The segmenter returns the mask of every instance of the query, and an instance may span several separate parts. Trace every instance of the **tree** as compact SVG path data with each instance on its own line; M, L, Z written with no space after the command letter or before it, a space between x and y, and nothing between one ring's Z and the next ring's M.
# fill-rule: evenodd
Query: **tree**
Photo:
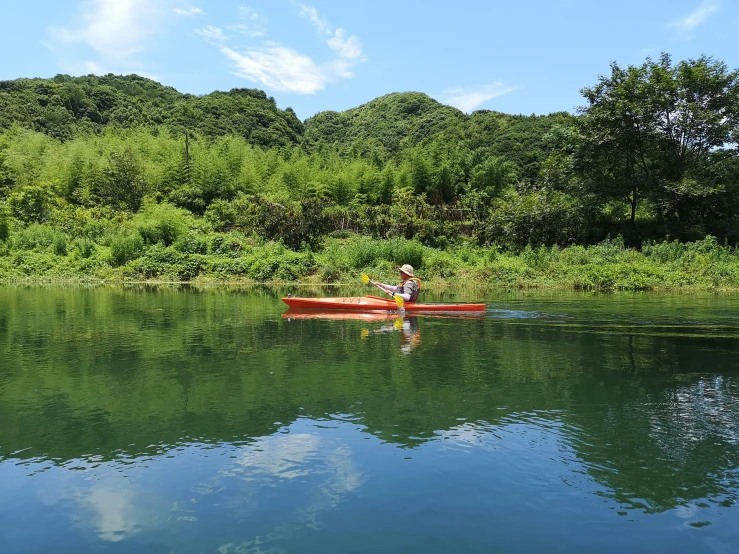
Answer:
M657 62L648 59L642 66L622 68L615 63L611 63L611 76L601 76L597 85L580 91L589 103L581 109L580 130L582 137L577 154L576 166L588 187L606 200L626 200L630 208L630 221L634 225L638 206L643 199L649 199L660 217L680 217L680 206L694 196L705 196L721 190L701 178L719 150L736 154L739 101L739 72L729 72L724 63L705 56L673 65L669 55L663 54Z
M490 157L480 164L474 167L470 180L470 188L483 193L490 199L497 197L507 187L514 184L517 180L515 164L498 157Z
M14 190L7 200L14 217L19 220L25 223L43 223L49 220L56 197L54 190L55 186L53 183L43 182L37 185L29 185Z
M110 153L108 160L108 166L104 172L104 177L94 193L102 202L116 209L126 209L136 213L140 208L148 187L144 174L143 167L133 151L127 146L123 151Z

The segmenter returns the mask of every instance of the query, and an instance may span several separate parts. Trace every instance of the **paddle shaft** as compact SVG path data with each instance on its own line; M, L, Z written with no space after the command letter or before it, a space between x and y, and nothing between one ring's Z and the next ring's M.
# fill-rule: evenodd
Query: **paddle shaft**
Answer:
M394 294L387 291L387 290L380 286L380 284L375 282L375 281L370 280L369 282L373 285L387 294L394 298Z
M375 286L384 292L389 295L395 300L397 305L399 309L404 311L404 299L398 295L389 292L374 281L370 279L366 274L362 274L362 278L365 283L369 283Z

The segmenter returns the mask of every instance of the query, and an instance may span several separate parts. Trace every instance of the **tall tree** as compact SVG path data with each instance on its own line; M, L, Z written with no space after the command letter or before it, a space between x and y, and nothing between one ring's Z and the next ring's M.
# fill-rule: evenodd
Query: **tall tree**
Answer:
M647 60L643 65L622 68L613 62L610 76L602 76L595 86L581 91L589 104L581 108L580 130L582 137L578 154L577 167L591 189L609 200L626 200L630 208L630 221L634 224L638 206L643 199L651 200L660 217L680 217L680 206L694 197L712 194L720 189L702 178L719 150L736 156L736 144L739 127L739 72L728 70L724 63L705 56L673 65L670 55L663 54L658 61Z
M115 151L110 153L108 160L108 166L104 171L104 178L93 193L105 204L114 208L138 212L141 206L148 187L143 168L140 161L132 149L126 147L121 152Z

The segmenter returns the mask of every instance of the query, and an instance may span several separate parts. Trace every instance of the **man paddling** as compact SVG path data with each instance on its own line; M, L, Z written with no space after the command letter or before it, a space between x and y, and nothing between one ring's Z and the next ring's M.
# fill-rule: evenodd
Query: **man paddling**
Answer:
M390 294L396 295L400 297L406 302L416 302L420 291L421 285L420 279L414 277L414 268L408 264L404 264L399 269L402 281L398 286L377 283L378 286Z

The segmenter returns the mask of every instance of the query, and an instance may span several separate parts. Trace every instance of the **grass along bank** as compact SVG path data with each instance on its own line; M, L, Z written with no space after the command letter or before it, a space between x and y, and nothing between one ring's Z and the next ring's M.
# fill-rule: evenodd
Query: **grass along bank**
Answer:
M417 241L399 237L383 240L343 232L323 238L314 248L294 252L282 244L240 231L215 231L206 218L200 218L166 204L150 204L134 216L97 209L72 208L58 212L47 222L24 225L7 217L0 222L0 282L81 281L136 282L252 282L355 283L362 271L385 281L397 280L396 266L409 262L428 286L531 288L555 288L589 290L739 290L739 251L719 244L712 236L692 243L664 242L643 244L641 250L626 248L619 237L591 246L525 248L519 252L508 252L463 241L442 249L426 246Z

